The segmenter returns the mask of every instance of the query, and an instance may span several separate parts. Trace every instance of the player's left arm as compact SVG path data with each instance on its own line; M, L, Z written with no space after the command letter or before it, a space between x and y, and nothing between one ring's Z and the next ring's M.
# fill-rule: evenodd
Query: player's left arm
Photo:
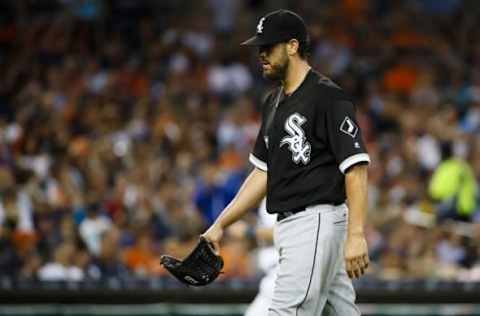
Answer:
M365 213L367 208L367 167L370 159L361 135L361 131L356 120L354 104L349 100L343 99L336 99L326 112L327 132L328 138L331 148L339 167L339 171L345 175L345 187L347 203L349 209L348 228L344 252L347 273L351 278L361 276L364 272L368 265L368 252L363 229Z
M365 214L367 209L368 167L366 163L360 163L350 167L346 172L345 177L345 182L347 201L349 212L347 235L344 251L346 270L350 278L356 277L357 278L363 275L369 264L368 248L364 232L364 226Z

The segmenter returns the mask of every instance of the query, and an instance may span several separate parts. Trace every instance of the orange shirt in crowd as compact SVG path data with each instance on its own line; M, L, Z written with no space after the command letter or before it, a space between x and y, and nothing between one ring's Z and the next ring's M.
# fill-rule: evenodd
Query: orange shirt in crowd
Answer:
M150 276L155 275L159 275L165 273L165 272L161 267L159 263L160 261L159 257L154 254L150 251L145 250L135 246L125 249L123 255L123 260L126 266L133 271Z
M385 75L383 80L385 89L389 92L410 94L416 82L417 75L417 71L413 66L405 65L400 64L386 71Z
M230 170L236 170L240 168L244 163L244 161L240 155L238 151L237 151L233 148L229 148L224 150L220 153L219 162L219 164L222 168Z
M247 246L245 240L231 240L224 245L221 250L221 254L224 260L223 276L228 277L239 277L243 278L248 277L252 275L252 269L249 255Z

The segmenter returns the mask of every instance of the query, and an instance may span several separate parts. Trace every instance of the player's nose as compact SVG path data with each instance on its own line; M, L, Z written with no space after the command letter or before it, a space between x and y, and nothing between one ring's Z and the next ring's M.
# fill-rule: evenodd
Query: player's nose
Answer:
M258 61L261 63L268 63L267 57L267 53L265 52L260 52L258 56Z

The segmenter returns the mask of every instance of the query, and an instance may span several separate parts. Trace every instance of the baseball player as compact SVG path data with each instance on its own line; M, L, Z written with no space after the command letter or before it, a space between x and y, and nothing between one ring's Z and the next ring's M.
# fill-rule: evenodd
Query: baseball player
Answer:
M266 195L268 213L277 214L277 221L274 227L274 245L279 254L279 266L268 316L361 315L355 304L355 294L350 278L360 277L369 265L368 251L364 233L364 217L367 206L367 166L370 160L361 137L361 133L355 118L355 110L352 101L340 87L310 67L305 55L309 40L306 27L301 17L291 11L279 10L260 18L256 30L256 35L241 44L257 47L264 78L279 81L280 86L271 92L264 102L261 127L249 160L255 167L244 182L235 197L203 235L217 250L225 228L239 219Z

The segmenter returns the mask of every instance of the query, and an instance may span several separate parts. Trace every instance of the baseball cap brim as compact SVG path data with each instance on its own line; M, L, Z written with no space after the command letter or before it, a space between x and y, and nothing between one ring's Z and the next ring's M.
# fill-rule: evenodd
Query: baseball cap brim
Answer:
M247 46L257 46L274 44L278 42L280 42L280 40L273 40L271 39L269 40L263 37L261 37L257 35L254 36L241 43L240 45Z
M253 36L240 44L240 45L247 46L258 46L265 45L265 39L261 38L258 36Z

